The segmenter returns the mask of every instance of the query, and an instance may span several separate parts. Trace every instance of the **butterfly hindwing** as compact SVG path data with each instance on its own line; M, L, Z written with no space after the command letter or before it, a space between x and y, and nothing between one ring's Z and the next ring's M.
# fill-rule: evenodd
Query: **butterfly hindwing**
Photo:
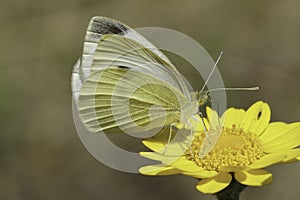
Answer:
M108 68L110 69L101 70L93 72L82 88L78 103L78 107L80 116L85 125L93 132L98 132L113 129L118 127L125 131L134 131L158 128L180 120L181 114L181 109L182 105L187 104L187 99L175 88L151 76L136 71L123 68Z

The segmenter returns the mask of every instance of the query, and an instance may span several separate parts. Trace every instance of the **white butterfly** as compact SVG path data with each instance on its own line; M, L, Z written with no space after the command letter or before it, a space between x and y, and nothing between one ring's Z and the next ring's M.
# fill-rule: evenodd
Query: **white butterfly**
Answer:
M203 93L204 86L200 92L193 92L189 91L188 87L182 76L167 57L151 43L138 33L124 24L115 20L104 17L93 17L90 22L87 29L84 43L82 56L77 62L74 67L72 75L72 90L74 101L76 102L80 118L88 130L94 133L113 133L122 131L129 132L139 132L145 130L150 130L167 126L180 122L187 125L191 130L191 134L193 128L190 123L190 119L200 119L196 117L199 113L199 108L208 97L207 92ZM207 152L210 150L216 142L218 138L215 133L210 139L209 133L207 131L207 142L203 143ZM199 124L203 122L198 120Z

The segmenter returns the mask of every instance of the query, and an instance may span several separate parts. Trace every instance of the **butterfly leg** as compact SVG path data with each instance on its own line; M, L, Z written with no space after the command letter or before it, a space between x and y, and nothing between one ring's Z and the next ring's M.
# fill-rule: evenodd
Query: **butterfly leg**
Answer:
M193 153L192 148L193 134L194 130L193 132L193 127L191 123L188 121L186 122L190 129L190 135L188 136L190 136L189 140L189 144L188 144L191 156L194 158L195 157Z
M205 134L205 139L202 144L201 148L199 150L199 158L203 158L205 157L207 153L205 152L208 152L204 149L207 149L210 145L211 147L211 140L209 136L209 131L204 121L204 118L202 113L200 112L198 113L201 119L202 120L196 119L202 124Z
M208 132L209 132L207 127L204 121L204 118L202 113L200 112L198 113L201 119L201 121L198 119L197 118L198 122L200 121L203 127L205 134L205 140L210 144L211 143L209 137Z
M172 132L174 127L176 124L177 123L172 123L170 126L168 138L167 143L165 146L163 151L162 154L165 154L167 150L169 144L170 144L172 136Z
M202 120L201 121L203 125L205 133L205 138L202 144L199 152L199 156L200 158L204 158L213 148L216 144L220 135L221 135L222 131L221 125L219 117L217 118L218 120L218 126L216 126L216 127L211 124L211 125L208 131L207 127L206 127L203 119L204 119L201 113L198 114L200 115ZM209 122L212 123L212 121Z
M201 119L200 123L201 122L203 126L205 132L209 131L208 130L204 121L204 118L202 113L200 112L197 114L199 115ZM199 123L199 119L196 118L196 119ZM195 119L195 118L193 115L194 119Z

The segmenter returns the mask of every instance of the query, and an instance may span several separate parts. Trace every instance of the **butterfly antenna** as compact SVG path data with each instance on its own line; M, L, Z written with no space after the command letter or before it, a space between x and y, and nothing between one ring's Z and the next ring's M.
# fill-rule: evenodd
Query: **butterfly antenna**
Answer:
M221 51L218 58L213 67L210 73L203 86L201 90L200 91L201 94L203 92L205 87L207 86L208 82L213 74L214 70L216 69L217 65L219 62L223 54L223 51Z
M216 88L204 91L205 92L220 91L220 90L233 91L254 91L259 90L259 87L257 86L253 87L239 88Z

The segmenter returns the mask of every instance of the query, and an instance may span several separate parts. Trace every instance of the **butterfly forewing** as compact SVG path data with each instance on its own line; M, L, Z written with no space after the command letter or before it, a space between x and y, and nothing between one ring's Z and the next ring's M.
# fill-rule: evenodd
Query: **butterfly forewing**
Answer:
M145 47L141 44L131 39L118 35L113 35L109 34L102 37L94 54L92 67L90 71L98 70L110 67L115 67L120 66L125 67L144 73L151 75L158 79L162 80L169 84L178 89L189 99L191 99L188 89L183 81L181 76L177 70L175 71L172 65L161 58L150 49Z
M150 42L134 30L122 23L118 21L104 17L95 16L91 19L87 29L84 43L83 52L81 59L75 64L72 77L72 87L74 99L76 102L78 98L78 92L81 88L83 83L87 80L91 72L91 67L94 60L94 54L96 49L100 47L99 42L104 36L109 35L119 36L130 40L126 40L125 48L127 52L132 44L128 46L128 43L134 42L134 46L139 45L138 48L148 49L144 52L137 52L140 53L146 53L146 55L142 55L136 54L135 57L141 56L147 60L149 59L155 63L159 63L165 67L168 66L167 69L160 69L160 71L164 71L162 76L159 78L163 78L166 82L170 82L173 86L181 90L186 97L190 100L189 92L180 74L175 67L163 53L159 50ZM110 44L103 48L112 48L113 52L118 54L123 53L124 48L122 46L122 42L120 42L114 44ZM156 68L162 68L161 66L155 67L151 66L153 69L153 73L158 74ZM135 59L127 56L125 61L129 62L133 59L136 61L140 59ZM133 62L133 66L140 63ZM171 82L176 82L176 85L175 85ZM138 68L136 70L144 70Z

